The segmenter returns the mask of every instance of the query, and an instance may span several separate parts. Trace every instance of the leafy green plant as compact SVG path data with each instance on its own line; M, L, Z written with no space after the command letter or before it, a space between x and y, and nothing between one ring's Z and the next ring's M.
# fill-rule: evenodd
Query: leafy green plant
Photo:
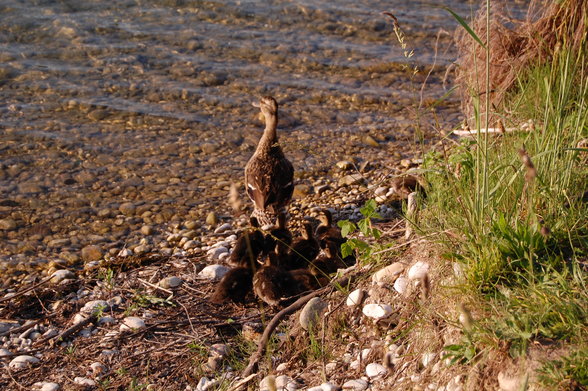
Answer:
M542 384L555 390L583 390L588 389L588 348L584 346L559 359L545 362L542 367L538 370L539 376L539 380Z
M342 258L353 254L357 251L361 259L366 260L370 259L377 252L390 245L375 244L371 245L367 241L357 238L349 238L350 235L359 230L364 237L368 238L372 238L376 240L380 239L382 232L373 226L372 219L382 218L377 211L377 204L375 200L371 199L366 202L360 209L363 218L356 223L348 220L342 220L337 223L341 229L341 233L344 238L348 238L346 242L341 245Z

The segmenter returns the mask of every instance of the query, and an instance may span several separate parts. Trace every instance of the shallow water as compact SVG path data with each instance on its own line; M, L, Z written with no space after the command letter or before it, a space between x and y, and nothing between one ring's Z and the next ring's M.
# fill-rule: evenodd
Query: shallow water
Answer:
M52 1L2 0L0 10L0 218L16 219L17 229L0 230L3 255L76 252L88 242L87 235L96 235L94 242L125 242L126 235L146 223L158 224L189 217L200 218L209 210L225 209L229 182L242 180L242 172L263 128L251 103L267 93L275 96L281 104L280 139L301 180L318 177L344 158L401 160L418 136L415 132L415 111L408 108L439 99L450 89L451 79L445 80L445 69L455 58L451 35L456 23L446 12L423 1L231 1ZM453 127L460 121L456 97L448 97L431 112L440 126ZM406 35L407 50L414 50L414 56L407 58L394 35L391 22L380 11L391 11L398 19ZM116 220L119 204L130 200L153 215ZM443 3L465 16L473 12L469 1L449 0ZM368 133L382 145L368 150L362 140ZM431 125L422 127L426 139Z

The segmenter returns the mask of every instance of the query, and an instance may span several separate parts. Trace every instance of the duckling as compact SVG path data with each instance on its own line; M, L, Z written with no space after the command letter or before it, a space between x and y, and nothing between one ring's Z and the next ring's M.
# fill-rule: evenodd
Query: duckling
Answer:
M245 266L254 264L264 248L265 242L264 234L260 230L258 220L254 217L250 217L250 228L242 232L237 240L234 248L229 260L229 264L236 266Z
M264 250L261 256L269 256L276 248L276 243L279 242L283 243L286 246L283 248L288 248L292 242L293 238L291 233L286 226L286 213L283 212L278 214L277 223L277 227L272 229L265 235L264 244Z
M324 286L329 283L329 278L325 274L319 273L314 273L310 270L306 268L300 268L302 269L291 270L290 274L295 283L295 284L289 292L290 297L294 296L298 296L303 293L318 289Z
M341 257L340 247L336 247L332 242L323 249L323 255L319 256L310 266L310 271L317 276L325 276L335 272L341 268L346 268L352 266L357 261L352 254L344 258Z
M319 242L315 239L312 226L310 222L305 222L303 225L302 237L295 239L291 246L287 265L285 265L285 268L292 270L296 269L307 268L309 264L313 261L320 252L320 247Z
M325 248L331 244L335 244L339 249L341 245L347 241L342 236L339 228L332 225L333 221L331 212L327 209L323 209L320 213L318 217L320 223L316 230L315 234L319 241L321 248Z
M217 285L210 299L212 303L220 304L229 300L234 302L244 303L248 293L252 291L253 285L253 268L245 266L241 266L230 269L223 277Z
M266 257L264 265L254 274L253 281L253 290L256 296L269 305L275 307L280 305L284 297L291 296L290 292L295 283L291 274L280 267L280 264L287 255L287 247L281 242L277 242L274 252L270 254Z
M277 134L278 112L278 104L273 97L268 96L260 99L258 106L265 118L265 129L255 152L248 162L245 168L245 182L247 193L254 204L253 216L257 217L261 225L273 224L276 215L285 210L291 200L294 187L293 176L294 170L292 164L285 156L278 142Z

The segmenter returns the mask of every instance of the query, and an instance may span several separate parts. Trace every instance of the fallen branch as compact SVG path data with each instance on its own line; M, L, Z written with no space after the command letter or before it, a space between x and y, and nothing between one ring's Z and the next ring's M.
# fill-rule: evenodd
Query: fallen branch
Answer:
M53 313L31 322L22 326L10 329L4 332L0 333L0 337L2 337L10 334L21 333L33 327L43 321L51 318L55 316L57 314Z
M58 342L64 341L68 337L73 334L79 331L83 328L90 323L95 323L98 321L98 317L96 315L92 315L75 324L56 336L43 339L36 343L36 345L43 343L47 341L51 340L51 346Z
M7 296L0 298L0 303L4 302L5 301L10 300L23 295L28 292L35 289L40 286L48 282L52 279L53 275L52 275L48 277L47 277L39 282L29 287L22 290L22 291L18 292L13 295Z
M262 336L258 344L257 350L250 358L247 366L241 375L244 378L249 377L257 368L258 363L265 351L265 349L273 332L284 317L293 313L304 306L309 301L313 298L320 295L333 287L344 285L351 281L352 276L343 276L324 287L308 294L298 299L294 303L278 312L272 319L266 327Z

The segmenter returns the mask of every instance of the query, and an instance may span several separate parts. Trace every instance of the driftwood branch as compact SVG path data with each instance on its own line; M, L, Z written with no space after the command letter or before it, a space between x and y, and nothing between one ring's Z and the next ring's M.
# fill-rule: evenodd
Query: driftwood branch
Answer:
M3 301L11 300L17 297L21 296L26 293L37 288L38 287L48 282L52 279L52 275L48 277L47 277L39 282L16 293L12 295L1 298L0 299L0 303L5 302Z
M353 278L350 276L343 276L326 286L310 293L300 298L289 306L283 309L274 316L266 327L262 336L258 344L257 350L250 358L247 366L242 373L241 377L246 378L250 376L257 368L258 363L264 353L269 340L272 334L284 317L293 313L304 306L309 301L313 298L318 296L335 286L345 285Z

